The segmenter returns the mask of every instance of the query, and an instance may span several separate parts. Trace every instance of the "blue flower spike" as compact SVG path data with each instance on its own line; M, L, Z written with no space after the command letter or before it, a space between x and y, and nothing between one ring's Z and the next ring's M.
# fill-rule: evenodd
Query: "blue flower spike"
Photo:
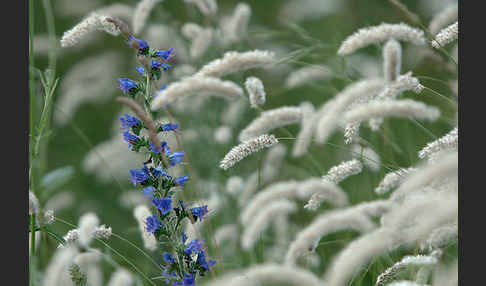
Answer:
M151 215L153 216L147 217L146 222L146 229L148 232L155 233L157 230L161 228L163 224L162 223L158 218L156 215Z

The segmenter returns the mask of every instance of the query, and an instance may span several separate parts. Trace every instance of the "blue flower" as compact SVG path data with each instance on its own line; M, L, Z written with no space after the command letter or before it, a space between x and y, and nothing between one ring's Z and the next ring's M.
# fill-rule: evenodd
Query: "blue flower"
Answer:
M206 258L204 252L199 252L198 255L196 262L197 263L206 270L209 271L210 269L210 267L214 266L216 262L217 261L213 260L206 261Z
M155 55L164 59L165 60L167 60L172 57L173 48L168 49L170 50L164 51L165 50L157 51L155 54Z
M183 161L183 157L185 153L182 151L180 152L175 152L169 155L170 165L173 166Z
M143 40L135 38L134 36L131 36L130 35L128 44L132 47L137 49L139 54L147 55L145 54L147 54L149 50L149 46L147 42Z
M195 279L194 274L186 274L188 273L184 274L184 277L183 282L184 282L183 286L196 286L195 281Z
M163 258L166 263L170 264L175 262L174 258L168 253L166 252L163 253Z
M171 150L167 143L168 142L162 141L161 145L162 145L164 152L166 155L170 155L171 154Z
M136 82L127 78L118 78L118 79L120 83L120 88L125 95L128 92L130 94L135 91L137 90L138 86Z
M151 64L151 68L152 70L156 70L160 68L162 65L163 64L157 61L152 60Z
M167 123L169 124L164 124L160 126L159 131L174 131L179 127L177 123Z
M161 64L162 67L165 72L170 68L173 66L166 64L162 63L164 64Z
M159 229L162 227L162 223L158 218L156 215L151 215L153 216L147 217L146 222L146 230L149 232L154 233Z
M189 241L188 247L183 251L187 254L190 255L193 253L199 253L203 251L202 246L202 242L198 242L200 241L197 239L195 239L190 242Z
M204 216L208 211L208 207L209 206L205 205L203 206L192 208L190 210L193 216L199 218L199 219L201 222Z
M137 183L139 183L143 185L150 177L149 172L147 167L145 167L139 170L135 169L134 171L133 169L129 170L130 174L130 179L133 185L136 186Z
M183 286L182 282L178 281L173 281L172 284L174 286Z
M153 198L154 193L155 189L153 186L151 186L144 188L142 191L143 195L147 197L148 199L152 200Z
M184 245L187 240L187 236L183 231L182 234L182 240Z
M167 88L167 85L165 84L163 84L159 90L160 91L161 91Z
M136 126L141 123L140 121L137 117L131 116L125 113L125 119L123 116L119 117L120 123L121 121L122 128L126 130L130 130L131 128Z
M136 71L142 76L144 75L145 71L144 67L143 67L139 66L141 67L136 67Z
M164 215L168 213L172 208L172 202L171 197L169 197L165 198L157 199L159 198L153 198L152 203L157 209L161 211L162 215Z
M168 173L162 170L162 167L159 166L155 168L151 168L150 170L153 176L157 178L159 178L161 175L168 176Z
M135 144L138 142L139 142L140 138L135 135L132 134L127 131L126 131L122 133L125 141L128 142L128 147L130 148Z
M184 175L179 177L174 180L176 184L180 186L181 187L185 186L184 185L188 180L189 179L189 175Z

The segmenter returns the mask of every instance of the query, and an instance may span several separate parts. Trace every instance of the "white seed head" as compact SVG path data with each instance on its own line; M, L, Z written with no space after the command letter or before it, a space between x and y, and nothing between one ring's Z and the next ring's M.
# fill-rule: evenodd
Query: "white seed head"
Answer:
M232 241L232 242L237 240L239 236L237 226L234 224L228 224L223 226L222 226L217 229L214 234L214 238L217 245L221 245L224 241L228 240Z
M80 245L86 248L88 247L94 236L94 233L99 223L99 218L93 213L87 213L80 217L78 230L79 228L79 240L78 240Z
M255 77L248 77L245 82L245 86L248 93L251 107L255 108L259 106L263 106L265 102L266 96L266 95L263 84L261 80Z
M66 247L58 248L55 253L48 266L47 267L42 283L43 286L63 286L65 282L70 281L69 274L68 270L78 252L77 248L73 246L68 246Z
M318 244L322 237L332 233L346 229L352 229L359 232L366 233L376 228L375 224L363 213L362 209L359 205L342 210L329 211L319 216L312 221L313 222L297 234L295 240L289 245L285 260L285 264L295 264L299 256L300 256L306 253L315 251Z
M438 228L432 231L426 240L421 243L420 248L421 250L432 251L438 249L443 248L454 242L458 241L458 226L457 222L445 225Z
M263 134L258 137L245 141L234 147L228 152L220 163L220 168L226 170L231 167L235 165L235 164L251 154L260 150L264 148L268 148L278 143L278 141L274 135Z
M248 23L251 16L251 8L248 4L241 2L236 5L236 6L231 16L222 17L219 24L221 32L221 40L223 45L227 45L238 42L246 38L247 34Z
M354 102L360 99L360 98L375 94L383 88L384 84L384 79L372 78L370 79L366 79L349 85L335 96L332 100L328 101L318 109L316 121L317 121L315 129L316 140L318 144L323 144L326 140L339 125L339 122L342 117L344 111Z
M372 149L368 147L361 147L360 145L356 144L352 146L352 153L353 157L358 159L362 158L364 163L368 168L374 172L380 171L379 170L381 166L381 160L379 155Z
M458 147L458 128L456 127L448 133L442 137L434 141L428 143L427 146L422 149L418 154L419 158L423 159L431 156L431 155L443 150L451 149L456 151Z
M314 130L316 115L315 109L312 103L305 101L300 104L300 106L302 117L300 130L297 136L296 142L294 144L292 154L295 157L299 157L305 154L311 144Z
M345 113L343 119L344 124L351 122L368 120L373 118L386 117L411 117L419 119L423 119L433 121L437 119L440 115L440 111L435 107L430 106L418 101L407 99L402 100L373 101L356 107Z
M285 198L289 199L295 197L297 193L298 183L294 180L290 180L272 184L267 187L254 196L251 201L247 203L245 208L241 211L240 216L240 220L242 224L246 224L263 208L268 204L273 201Z
M391 39L410 42L416 45L425 46L425 37L423 31L413 28L404 23L394 24L383 23L377 26L376 26L359 29L356 33L346 38L341 45L338 51L338 55L343 56L348 55L359 49L369 45L382 42Z
M434 40L431 41L431 45L435 48L438 49L458 39L459 30L458 23L459 22L455 22L455 23L443 29L436 35Z
M279 200L273 201L268 204L262 209L257 213L250 224L246 226L241 238L241 245L244 250L248 250L253 247L259 236L268 226L272 220L279 216L284 216L288 214L297 210L296 204L287 200L283 199Z
M54 210L50 209L44 212L44 222L49 225L53 223L55 218L54 215Z
M130 272L124 269L120 268L118 268L112 275L108 283L108 286L128 286L132 285L133 281L134 281L132 276Z
M401 271L412 266L433 266L438 262L436 257L427 255L417 255L415 256L407 256L403 257L400 261L388 268L378 276L376 282L375 286L382 286L386 285L398 275ZM415 285L417 284L412 284Z
M209 77L220 77L254 68L265 67L274 63L275 63L275 54L270 51L255 50L241 53L234 51L226 52L223 56L223 58L217 59L203 66L200 71L199 70L195 75Z
M317 178L311 178L299 183L299 186L297 192L298 198L305 199L311 196L308 202L304 207L305 209L315 211L320 206L323 201L328 201L332 204L337 207L343 207L349 204L349 200L347 194L337 185L331 182L325 181L321 179Z
M221 144L225 144L230 142L232 138L232 132L231 127L227 126L220 126L222 127L218 127L214 132L214 140L219 143Z
M353 175L358 174L362 171L362 163L355 159L351 159L353 160L345 161L343 162L338 165L331 168L326 175L322 177L323 180L337 184L348 177Z
M258 264L246 269L239 271L231 272L215 279L209 281L204 285L209 286L222 286L227 285L236 286L259 285L266 285L270 284L275 285L280 285L284 284L291 285L296 285L317 286L322 285L322 282L311 272L300 267L290 266L272 263L266 263L264 264Z
M302 113L300 107L295 107L285 106L283 107L277 108L265 111L260 114L260 116L255 119L244 129L240 132L239 139L241 141L245 141L277 128L288 125L296 123L300 121L302 117Z
M135 8L134 15L133 13L132 25L134 34L137 35L140 33L145 26L149 17L150 13L155 6L157 4L163 1L161 0L140 0Z
M230 81L223 81L217 78L209 77L194 76L190 77L184 78L177 82L170 84L164 89L156 93L151 105L152 110L157 110L179 98L182 97L195 94L217 96L230 100L234 100L243 95L243 90L236 84Z
M111 227L107 227L104 225L103 225L96 227L96 228L94 232L94 237L99 238L105 239L109 239L111 237L112 233L112 229Z
M112 23L107 21L109 17L95 13L91 13L89 16L84 19L70 30L66 31L63 35L60 41L61 43L61 47L70 47L76 45L80 40L93 31L103 31L114 36L118 36L120 34L120 30Z
M416 169L415 168L411 168L405 169L401 168L401 169L386 174L382 181L379 184L375 189L375 193L381 195L386 193L392 189L397 187L405 180L407 175L411 172L415 171Z
M242 178L238 176L232 176L227 180L226 185L226 191L231 194L234 195L238 194L243 190L244 184L243 178Z
M315 65L311 66L307 66L296 70L289 74L285 82L285 86L288 88L293 88L304 85L310 82L316 81L322 79L327 79L331 77L332 73L329 68L325 66L320 66Z
M210 16L216 14L218 10L218 6L216 2L216 0L184 0L184 2L194 4L196 5L203 15Z
M402 62L402 51L400 43L393 39L388 40L383 49L383 62L384 78L387 83L392 82L400 75L401 68Z

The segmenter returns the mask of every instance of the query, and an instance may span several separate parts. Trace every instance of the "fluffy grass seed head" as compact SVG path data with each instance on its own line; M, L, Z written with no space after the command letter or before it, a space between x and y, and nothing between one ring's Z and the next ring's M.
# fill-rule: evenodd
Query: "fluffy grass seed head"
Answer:
M227 126L219 126L214 132L214 140L219 143L221 144L225 144L230 142L232 138L232 131L231 127Z
M412 172L416 170L415 168L409 168L405 169L401 168L396 171L391 172L387 173L383 179L375 189L375 193L381 195L386 193L392 189L397 187L405 180L408 173Z
M292 154L293 157L299 157L305 154L312 142L313 133L315 124L315 118L316 114L314 106L311 102L305 101L300 104L300 107L302 116L300 129L293 147Z
M233 195L239 194L243 189L245 183L242 177L238 176L231 176L226 182L226 188L225 188L227 192Z
M257 213L255 217L250 224L246 226L242 235L241 240L241 245L244 250L248 250L252 248L260 235L270 223L274 219L277 217L288 215L288 214L297 210L296 204L287 200L283 199L274 201L273 201L266 205L261 211Z
M373 118L382 117L411 117L419 119L424 119L432 121L436 120L440 115L440 111L435 107L430 106L418 101L407 99L402 100L373 101L356 107L345 113L343 122L345 123L368 120Z
M336 210L327 212L314 219L311 224L299 232L294 240L289 247L285 259L285 264L295 264L298 258L302 255L306 253L315 251L316 247L323 236L342 230L348 229L352 229L359 232L366 233L376 228L375 224L365 215L355 206L342 210Z
M338 51L338 55L343 56L348 55L359 49L369 45L382 42L391 39L410 42L416 45L425 46L425 38L424 31L413 28L404 23L396 24L383 23L379 25L360 29L352 35L346 38L341 45Z
M44 223L49 225L53 223L55 218L54 215L54 210L50 209L44 212Z
M458 224L459 223L455 222L450 224L445 225L433 230L427 238L427 239L420 244L420 249L424 251L429 251L429 252L434 250L439 249L446 247L452 243L456 242L458 239Z
M212 77L222 77L236 72L240 72L254 68L265 67L275 63L275 56L274 52L268 51L255 50L239 53L241 52L231 51L225 53L222 58L210 62L201 68L196 74L197 76Z
M245 208L241 211L240 216L240 220L243 225L249 223L252 218L256 216L257 213L267 205L273 201L285 198L292 198L296 196L298 186L298 182L294 180L285 181L272 184L267 187L254 196L247 204Z
M431 266L436 265L438 261L436 257L429 255L418 255L414 256L407 256L403 257L400 261L388 268L378 276L376 282L375 286L382 286L386 285L396 277L402 270L412 266Z
M78 230L79 228L79 244L84 247L87 248L94 237L94 235L95 231L99 224L99 218L93 213L87 213L80 217Z
M220 163L220 168L226 170L235 165L235 164L251 154L260 150L264 148L268 148L278 143L278 141L274 135L263 134L258 137L245 141L234 147L227 153Z
M61 43L61 47L70 47L76 45L80 40L93 31L103 31L114 36L118 36L120 34L120 30L112 23L106 20L111 17L100 15L96 13L92 13L84 19L70 30L66 31L63 35L60 41Z
M317 144L323 144L333 131L339 126L339 122L343 112L354 102L359 100L360 98L369 96L371 94L378 93L383 88L384 84L383 79L377 78L370 78L372 79L367 79L348 85L345 89L340 92L331 100L327 102L318 109L316 117L317 124L316 122L315 133Z
M111 276L111 277L108 283L108 286L128 286L132 285L133 281L134 281L132 276L130 272L124 269L120 268L118 268Z
M302 117L302 113L300 107L295 107L285 106L262 112L259 117L255 119L245 128L241 131L239 136L239 140L242 141L248 140L255 137L277 128L288 125L296 123L300 121Z
M230 100L234 100L243 95L243 90L236 84L230 81L223 81L217 78L209 77L191 76L193 77L188 77L167 86L167 88L157 92L154 99L151 104L152 110L156 110L161 109L164 105L172 102L178 98L194 94L218 96Z
M322 285L322 281L311 272L300 267L290 266L273 263L266 263L262 264L257 264L241 271L231 272L204 285L219 286L229 285L236 286L259 285L265 285L269 284L276 285L280 285L283 283L290 285L296 285L317 286Z
M434 40L431 41L431 45L435 48L438 49L458 39L459 29L457 20L455 23L443 29L436 35Z
M392 82L397 78L400 74L402 63L402 49L400 43L393 39L388 40L383 48L383 64L384 78L387 83Z
M245 82L245 85L247 93L248 93L251 107L255 108L259 106L263 106L265 102L266 96L266 95L262 81L258 78L254 77L248 77Z
M203 15L208 16L214 15L216 14L218 10L218 6L216 0L184 0L185 3L195 4Z
M219 25L220 26L222 42L223 45L229 45L240 41L246 38L247 34L248 25L251 15L251 7L247 3L241 2L236 5L232 15L222 18Z
M380 157L374 150L369 147L363 147L355 143L352 147L352 153L353 157L358 159L362 158L365 166L366 166L371 170L374 172L378 172L381 166L381 161Z
M448 133L442 137L438 139L427 144L427 146L422 149L418 154L419 158L423 159L429 157L433 154L448 149L457 150L458 146L458 128L456 127Z
M297 190L297 195L301 198L306 198L311 196L308 202L304 207L305 209L312 210L317 210L323 201L328 201L332 204L337 207L343 207L349 204L348 195L337 185L333 183L328 181L324 181L319 178L311 178L304 181L300 182Z
M69 268L72 264L75 257L79 252L76 246L67 246L57 249L46 270L42 283L43 286L62 286L67 284L63 284L70 280L69 275Z
M348 177L354 175L359 174L362 170L362 164L359 160L355 159L351 159L353 160L345 161L336 166L334 166L330 169L326 175L322 177L323 180L337 184Z
M164 0L140 0L135 8L135 9L132 20L132 24L133 30L135 35L138 35L146 25L150 13L155 6L157 4L163 1Z
M328 67L320 65L313 65L311 66L307 66L296 70L290 73L286 79L285 84L286 88L293 88L304 85L310 82L316 81L322 79L327 79L331 77L332 73Z

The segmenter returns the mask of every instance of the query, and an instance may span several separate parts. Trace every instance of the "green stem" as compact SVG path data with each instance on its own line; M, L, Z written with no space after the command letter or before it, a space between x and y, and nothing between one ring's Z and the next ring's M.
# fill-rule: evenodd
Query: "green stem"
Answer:
M29 275L30 273L29 285L34 285L33 278L33 276L32 261L36 258L34 257L35 253L35 241L36 237L35 224L35 213L34 213L30 215L30 222L31 234L30 253L30 262Z

